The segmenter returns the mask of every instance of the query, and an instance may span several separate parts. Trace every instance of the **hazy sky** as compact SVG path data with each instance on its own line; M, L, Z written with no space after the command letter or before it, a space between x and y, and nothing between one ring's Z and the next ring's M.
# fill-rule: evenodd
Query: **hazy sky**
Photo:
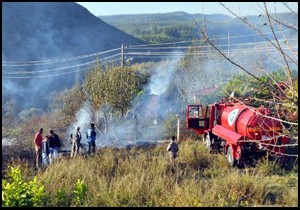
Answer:
M93 14L97 16L106 15L129 14L161 13L173 12L178 11L183 11L192 14L198 13L211 14L225 14L229 15L229 12L217 2L76 2L78 3L86 8ZM242 16L251 15L258 15L262 13L263 5L262 3L254 2L229 2L231 3L224 2L228 7L238 14ZM268 8L271 12L275 12L275 8L277 13L286 12L291 12L282 2L267 2ZM286 4L292 9L298 12L298 4L294 2L290 2Z

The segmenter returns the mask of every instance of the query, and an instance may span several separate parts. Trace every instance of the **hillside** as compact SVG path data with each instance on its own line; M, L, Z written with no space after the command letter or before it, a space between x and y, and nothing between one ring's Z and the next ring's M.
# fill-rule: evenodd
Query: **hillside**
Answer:
M59 58L86 54L113 49L120 47L122 43L137 44L141 44L141 41L104 22L90 13L87 9L75 3L68 2L64 3L59 2L43 3L22 2L14 3L4 2L2 6L2 58L6 61L22 61Z
M64 3L60 2L43 3L33 2L19 2L15 3L7 2L2 2L2 61L7 62L26 61L30 61L49 60L67 58L100 52L120 47L122 43L131 44L142 44L143 42L104 22L90 13L87 9L75 3L68 2ZM65 74L58 76L47 76L50 75L78 70L78 67L71 68L54 71L48 69L61 68L93 60L97 57L93 56L90 60L84 59L78 60L71 62L56 63L56 65L32 65L13 67L3 66L2 75L2 92L5 98L13 96L17 101L18 106L29 107L35 106L42 107L47 101L44 96L49 95L51 91L60 91L74 84L75 80L75 73ZM18 74L10 75L11 72L36 71L36 74ZM8 76L17 76L30 77L23 79L7 79ZM49 71L44 73L38 73L37 71ZM115 51L114 54L120 53L120 51ZM36 75L41 77L33 79Z
M148 14L126 15L99 16L102 20L128 33L145 41L152 42L160 42L177 41L196 38L199 38L199 32L196 28L192 18L194 18L197 20L202 19L202 15L198 14L194 15L183 12L173 12L169 13ZM216 14L214 15L203 15L207 20L213 22L219 22L227 19L227 15Z
M104 21L136 37L148 42L156 43L191 40L200 37L200 33L194 22L195 19L202 27L202 20L205 19L208 34L214 37L220 36L223 37L228 35L228 30L230 36L236 36L255 33L252 30L236 18L233 18L226 15L216 14L211 15L199 14L190 14L183 12L174 12L170 13L147 14L127 15L98 16ZM251 24L255 25L258 29L263 31L269 27L264 27L264 25L267 21L266 17L262 16L247 16L247 18ZM297 26L298 24L297 16L291 13L287 13L285 14L279 14L275 16L280 20L287 20ZM251 42L260 40L260 37L244 37L243 42ZM236 39L231 43L237 42L241 42L241 39ZM275 29L279 29L276 26Z

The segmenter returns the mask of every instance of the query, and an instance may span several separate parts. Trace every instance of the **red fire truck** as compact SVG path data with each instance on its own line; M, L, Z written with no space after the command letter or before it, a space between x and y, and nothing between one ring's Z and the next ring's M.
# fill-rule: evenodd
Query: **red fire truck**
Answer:
M269 109L263 107L255 108L238 101L227 101L223 98L221 102L209 105L204 108L202 105L188 105L186 112L186 128L194 130L198 135L202 135L202 139L205 144L207 149L211 152L222 152L227 156L228 162L231 166L253 165L262 157L267 155L272 158L276 157L285 158L285 149L284 145L289 143L289 138L283 134L283 128L281 124L271 112Z

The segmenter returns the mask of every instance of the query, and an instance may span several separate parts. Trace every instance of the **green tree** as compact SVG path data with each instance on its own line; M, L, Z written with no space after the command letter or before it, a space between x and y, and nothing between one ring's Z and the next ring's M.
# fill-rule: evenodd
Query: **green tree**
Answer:
M98 63L93 68L91 72L87 76L84 85L84 89L88 97L88 98L96 109L100 109L103 113L106 121L105 123L107 129L109 117L113 113L118 115L122 119L131 108L131 102L137 94L141 89L142 80L139 76L137 69L131 66L117 67L108 67L108 65L104 71Z

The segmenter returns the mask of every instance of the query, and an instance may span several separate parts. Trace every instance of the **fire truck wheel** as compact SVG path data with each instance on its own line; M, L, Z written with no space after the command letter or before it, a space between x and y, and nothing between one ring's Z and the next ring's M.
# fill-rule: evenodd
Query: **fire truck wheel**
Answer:
M227 152L227 159L230 166L232 167L236 166L236 160L234 158L232 148L233 147L229 146Z

